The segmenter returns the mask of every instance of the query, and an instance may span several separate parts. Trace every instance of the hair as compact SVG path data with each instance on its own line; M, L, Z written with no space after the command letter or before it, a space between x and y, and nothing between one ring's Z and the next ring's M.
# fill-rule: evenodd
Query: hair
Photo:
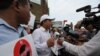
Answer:
M51 19L47 19L43 20L40 24L42 27L44 23L45 22L49 20Z
M0 10L2 10L6 9L12 4L13 0L0 0Z
M4 10L10 7L10 6L14 0L0 0L0 10ZM30 0L18 0L18 3L22 3L20 4L24 5L28 3L26 2Z
M26 3L31 1L28 0L18 0L19 3L23 5L28 4Z

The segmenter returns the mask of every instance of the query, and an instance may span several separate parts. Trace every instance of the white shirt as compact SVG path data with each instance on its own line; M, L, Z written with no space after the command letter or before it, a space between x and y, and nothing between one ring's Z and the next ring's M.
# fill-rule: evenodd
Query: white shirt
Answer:
M63 44L63 46L65 46L66 51L70 52L70 53L75 55L78 56L100 56L100 32L99 30L98 34L93 37L90 41L85 43L84 45L80 46L73 45L69 43L64 41Z
M35 47L36 45L37 51L39 56L51 56L51 50L52 49L48 48L47 44L47 40L51 37L49 31L47 31L42 27L41 27L37 29L33 32L32 36L34 41Z

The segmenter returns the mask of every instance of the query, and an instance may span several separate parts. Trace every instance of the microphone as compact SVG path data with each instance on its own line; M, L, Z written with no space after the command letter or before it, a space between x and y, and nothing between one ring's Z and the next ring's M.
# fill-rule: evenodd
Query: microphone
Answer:
M56 32L55 31L54 36L55 39L60 38L60 33Z
M98 8L100 8L100 4L98 4Z
M82 11L86 9L90 9L91 7L91 5L86 5L88 6L85 6L76 10L76 12L78 12Z

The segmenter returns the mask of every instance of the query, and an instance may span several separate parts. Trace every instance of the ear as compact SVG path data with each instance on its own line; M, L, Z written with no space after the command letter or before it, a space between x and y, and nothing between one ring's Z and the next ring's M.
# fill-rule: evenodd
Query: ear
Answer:
M12 9L13 9L17 12L21 11L20 10L20 5L18 1L14 0L12 4Z

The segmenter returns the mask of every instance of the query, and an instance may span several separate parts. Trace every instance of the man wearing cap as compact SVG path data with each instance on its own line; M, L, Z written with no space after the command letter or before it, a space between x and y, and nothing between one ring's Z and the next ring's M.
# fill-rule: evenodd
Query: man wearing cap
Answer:
M35 30L32 35L33 37L34 43L37 49L38 55L41 56L52 56L51 51L51 49L50 48L54 46L54 38L52 37L51 36L49 32L49 30L52 24L51 20L52 22L52 19L46 14L44 14L40 19L40 21L41 27Z

